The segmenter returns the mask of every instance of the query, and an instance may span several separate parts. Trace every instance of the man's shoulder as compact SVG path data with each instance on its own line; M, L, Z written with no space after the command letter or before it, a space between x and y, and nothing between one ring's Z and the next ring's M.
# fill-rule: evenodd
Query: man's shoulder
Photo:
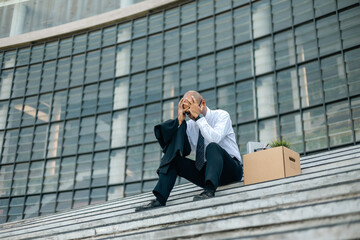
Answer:
M213 114L220 117L221 116L225 117L229 117L230 116L228 112L224 110L220 109L215 109L217 110L210 110L212 111L212 115Z

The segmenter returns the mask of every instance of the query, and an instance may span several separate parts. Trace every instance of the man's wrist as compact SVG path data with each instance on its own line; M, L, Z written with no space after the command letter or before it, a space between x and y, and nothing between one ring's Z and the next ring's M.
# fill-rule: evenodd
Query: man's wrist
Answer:
M195 119L195 121L196 121L203 117L203 114L200 113Z

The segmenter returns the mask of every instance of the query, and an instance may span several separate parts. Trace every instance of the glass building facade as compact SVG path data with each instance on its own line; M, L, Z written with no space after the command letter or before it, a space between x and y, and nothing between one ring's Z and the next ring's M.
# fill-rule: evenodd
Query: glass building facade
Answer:
M284 138L292 143L293 149L302 155L360 143L360 4L358 0L261 0L257 1L237 0L199 0L182 2L178 5L113 25L63 38L31 44L25 47L0 51L0 223L42 215L132 195L152 190L157 180L156 170L160 161L161 152L153 133L154 125L164 120L177 117L177 103L187 90L196 89L202 94L210 108L220 108L229 111L241 153L245 154L247 141L268 142L275 139ZM179 179L178 184L186 181Z

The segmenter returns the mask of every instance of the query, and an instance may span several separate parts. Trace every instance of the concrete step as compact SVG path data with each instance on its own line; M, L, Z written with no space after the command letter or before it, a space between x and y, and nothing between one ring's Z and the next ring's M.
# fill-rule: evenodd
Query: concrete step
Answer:
M215 239L228 238L253 238L258 236L271 238L277 236L291 237L295 232L308 235L333 232L337 229L349 228L348 235L356 234L360 220L360 150L359 146L355 146L305 157L301 159L302 175L247 186L243 186L242 182L220 187L216 194L216 198L192 203L192 196L198 193L202 190L192 184L185 184L174 188L166 207L138 213L134 213L134 207L141 205L153 198L151 193L143 194L47 216L13 222L0 225L0 239L26 239L30 238L43 239L97 239L120 238L142 239L181 238L211 238ZM343 236L339 230L337 235L328 234L325 236Z

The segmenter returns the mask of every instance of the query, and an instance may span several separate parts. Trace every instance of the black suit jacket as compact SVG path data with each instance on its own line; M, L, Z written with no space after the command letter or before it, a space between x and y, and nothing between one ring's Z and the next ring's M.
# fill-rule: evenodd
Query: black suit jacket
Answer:
M184 157L190 154L191 148L186 132L187 126L185 121L178 127L178 119L173 120L168 120L162 123L155 126L154 129L155 136L159 143L161 147L164 154L161 160L160 165L157 171L158 174L162 173L166 174L168 170L170 162L176 157Z

